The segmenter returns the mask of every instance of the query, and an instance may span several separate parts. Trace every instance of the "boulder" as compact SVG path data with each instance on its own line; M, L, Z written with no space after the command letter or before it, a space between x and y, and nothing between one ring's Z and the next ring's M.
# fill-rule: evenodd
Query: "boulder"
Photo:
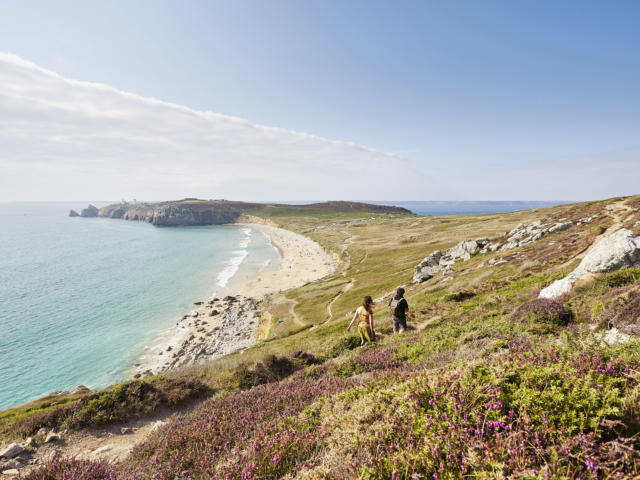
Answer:
M44 441L46 443L48 443L58 441L60 440L60 435L53 430L51 430L46 437Z
M585 256L577 268L566 277L551 284L540 292L540 298L554 298L571 291L573 284L578 280L592 273L604 273L626 267L640 266L640 238L628 229L620 229L597 242Z
M16 458L15 458L5 462L4 468L9 469L18 469L22 467L22 463Z
M97 217L99 211L96 206L90 205L86 208L81 210L80 216L83 217Z
M8 470L4 470L1 472L3 476L15 476L19 475L19 471L16 469L6 469Z
M467 260L471 258L471 255L478 251L481 247L476 240L464 240L453 247L446 250L444 256L449 257L454 261L452 263L458 260ZM488 244L488 238L487 241Z
M413 282L418 283L423 282L433 277L440 269L439 263L442 256L443 256L441 250L436 250L425 258L414 269L414 273Z
M0 452L0 458L4 458L9 459L13 458L21 454L25 450L20 444L16 443L12 443L2 450Z
M556 223L547 229L547 233L552 233L558 231L562 231L567 229L571 227L573 224L572 222L564 222L562 223Z
M69 217L80 217L80 214L76 211L72 209L71 209L69 213Z

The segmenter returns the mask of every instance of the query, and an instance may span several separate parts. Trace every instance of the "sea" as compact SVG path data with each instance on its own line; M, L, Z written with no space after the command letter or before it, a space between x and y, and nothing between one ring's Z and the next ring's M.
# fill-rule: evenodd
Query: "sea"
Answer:
M232 277L242 269L258 270L277 266L279 254L267 237L259 231L243 226L169 227L157 228L147 223L98 218L72 218L67 215L71 207L79 211L89 203L56 203L0 203L0 411L51 392L66 390L82 384L92 389L105 387L124 378L149 343L193 308L193 302L209 299L224 288Z
M167 227L158 228L146 223L99 218L72 218L68 216L69 209L83 209L89 202L0 203L0 411L46 394L84 385L92 389L103 388L125 378L145 347L192 308L193 302L209 299L221 291L235 275L276 267L279 260L278 252L263 233L245 226ZM443 215L493 213L544 207L564 202L374 202L382 204L402 206L420 215ZM99 208L108 203L91 202Z

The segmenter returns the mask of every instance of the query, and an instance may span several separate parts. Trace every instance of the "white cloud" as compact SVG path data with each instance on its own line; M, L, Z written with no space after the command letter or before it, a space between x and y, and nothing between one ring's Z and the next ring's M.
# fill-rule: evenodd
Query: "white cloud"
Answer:
M189 196L251 200L268 199L384 199L420 197L414 193L427 180L403 158L350 143L334 141L302 133L252 124L245 120L212 112L195 111L186 107L128 93L105 85L71 80L37 66L14 55L0 53L0 201L21 200L104 199L134 198L141 199L163 199Z

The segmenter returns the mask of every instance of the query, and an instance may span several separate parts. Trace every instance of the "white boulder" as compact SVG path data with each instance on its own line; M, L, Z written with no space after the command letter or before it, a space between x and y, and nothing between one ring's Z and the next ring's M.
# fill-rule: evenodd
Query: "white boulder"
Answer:
M591 273L604 273L626 267L640 266L640 238L628 229L621 229L599 240L583 259L576 269L566 277L553 283L541 291L539 295L540 298L555 298L569 292L575 282Z

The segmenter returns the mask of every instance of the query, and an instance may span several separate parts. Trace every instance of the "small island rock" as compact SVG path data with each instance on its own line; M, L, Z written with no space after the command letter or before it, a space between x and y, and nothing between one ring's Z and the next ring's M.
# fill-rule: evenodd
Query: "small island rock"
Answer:
M98 208L92 205L89 205L89 206L81 211L80 216L83 217L97 217L99 212Z

